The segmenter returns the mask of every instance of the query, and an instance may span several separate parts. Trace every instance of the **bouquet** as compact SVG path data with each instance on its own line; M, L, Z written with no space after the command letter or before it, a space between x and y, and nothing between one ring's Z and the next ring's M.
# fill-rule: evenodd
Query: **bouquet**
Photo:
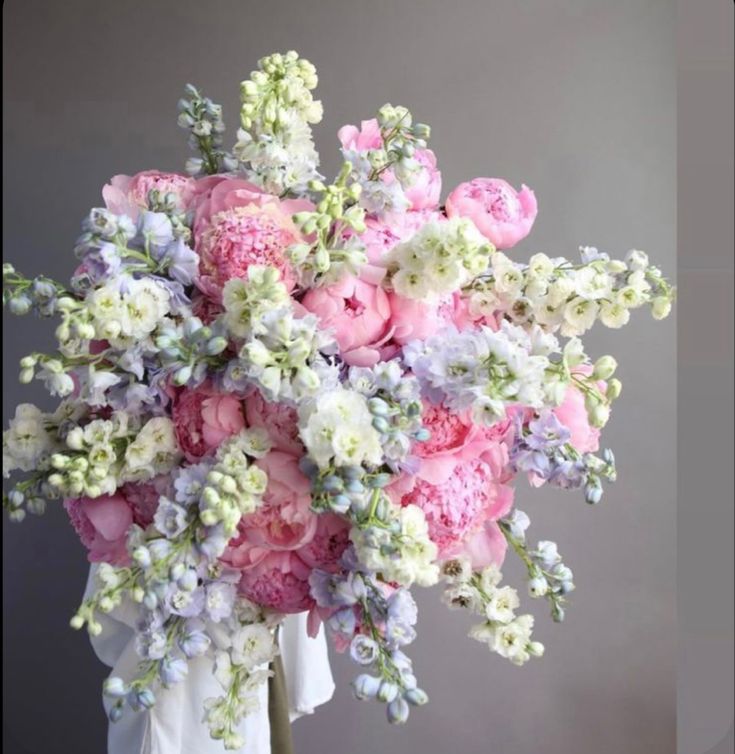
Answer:
M443 582L445 603L478 616L469 635L517 666L544 653L515 588L503 584L500 568L509 548L526 566L529 597L547 600L553 620L562 621L574 577L552 541L527 539L528 517L513 505L516 480L577 490L595 505L616 473L612 451L600 449L600 432L621 389L613 356L589 357L579 337L599 321L610 329L624 326L636 308L648 307L657 320L668 315L675 291L641 250L617 260L589 246L575 262L538 253L521 262L508 252L531 231L538 210L534 191L492 178L476 178L453 189L441 204L441 175L427 142L430 131L403 107L384 105L374 118L339 130L343 167L331 184L321 175L311 130L323 111L312 95L318 79L311 63L292 52L267 56L241 87L240 126L233 149L224 149L222 109L190 85L179 105L179 121L196 153L183 174L152 171L114 177L102 190L105 207L91 209L74 250L79 262L68 286L3 266L3 300L12 313L59 317L57 353L32 353L21 360L21 383L39 379L61 402L52 414L21 404L3 437L3 474L21 473L2 499L12 520L43 511L48 500L60 499L96 570L96 589L71 619L72 627L100 633L99 616L129 602L137 604L138 675L105 680L111 719L154 705L157 693L186 677L188 659L209 654L222 695L208 700L202 713L212 735L231 750L244 746L236 726L251 709L277 647L274 631L285 614L308 611L311 632L326 624L335 645L361 667L352 687L358 699L379 699L392 723L406 722L411 707L427 702L406 650L415 636L417 609L410 589Z

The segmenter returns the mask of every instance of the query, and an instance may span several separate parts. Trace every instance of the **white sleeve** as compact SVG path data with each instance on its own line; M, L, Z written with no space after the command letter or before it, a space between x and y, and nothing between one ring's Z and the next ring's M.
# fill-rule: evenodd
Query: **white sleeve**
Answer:
M188 675L184 681L166 690L158 690L156 706L151 711L135 712L127 710L120 721L108 725L108 754L224 754L222 743L212 740L202 720L204 699L221 694L221 688L212 675L212 657L204 656L190 661ZM334 690L323 627L316 638L308 638L306 631L306 614L287 616L280 630L280 646L289 699L291 721L313 710L330 699ZM108 615L100 615L101 635L90 638L94 651L102 662L112 668L112 674L127 679L132 677L140 660L135 650L133 628L138 607L128 601ZM264 683L261 688L259 710L244 719L238 730L246 742L244 754L270 754L270 728L268 718L268 687ZM92 590L95 565L91 567L85 596ZM104 699L105 710L109 709L109 701Z

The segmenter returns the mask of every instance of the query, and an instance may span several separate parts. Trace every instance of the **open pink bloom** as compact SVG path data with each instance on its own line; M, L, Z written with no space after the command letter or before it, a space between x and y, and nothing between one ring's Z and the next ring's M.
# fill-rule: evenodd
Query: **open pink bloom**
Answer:
M247 270L252 265L269 265L279 270L282 280L290 291L295 285L294 271L286 255L288 247L303 239L292 220L293 213L312 208L311 202L303 200L281 200L244 180L220 177L212 177L199 180L195 199L194 234L195 249L200 256L200 273L195 283L201 290L216 301L220 300L223 286L230 279L247 277Z
M436 305L416 299L409 299L392 292L388 294L391 312L392 339L400 346L412 340L424 340L433 335L446 324Z
M557 407L552 410L557 419L570 430L571 435L570 440L571 445L580 453L596 452L599 448L600 429L590 426L583 392L571 383L567 388L563 402ZM574 371L588 375L591 371L591 367L579 367ZM604 390L604 383L600 383L600 387Z
M247 426L266 429L273 444L273 449L300 456L304 453L304 448L299 438L298 423L298 416L295 408L282 403L266 401L261 392L256 390L247 397L244 402Z
M359 129L353 125L346 125L340 128L338 132L338 137L343 149L361 152L379 149L383 147L383 139L377 119L369 119L361 122L361 128Z
M518 193L506 180L491 178L477 178L456 187L446 199L446 213L448 217L466 217L473 221L482 234L486 236L498 249L510 249L529 234L537 214L537 203L534 192L524 185Z
M468 554L474 554L479 559L487 556L487 537L492 528L486 525L509 513L513 500L512 488L496 482L491 466L480 458L455 464L448 476L442 476L440 482L432 483L418 476L414 487L401 501L402 505L415 504L422 509L426 517L430 538L438 546L440 559L452 557L465 551L465 545L473 544L473 549ZM493 558L499 553L493 543Z
M124 565L128 563L128 557L126 549L126 539L128 531L134 521L133 510L125 497L119 491L113 495L105 495L95 498L86 497L66 500L64 504L73 526L87 550L89 562L105 562L115 565Z
M243 570L239 586L240 593L256 604L284 613L297 613L311 609L314 605L314 601L310 595L310 587L308 579L312 569L304 563L296 553L285 551L271 551L249 569Z
M206 382L194 389L184 388L177 392L173 400L172 414L177 440L180 448L189 462L193 463L212 452L228 437L236 434L246 426L240 401L236 396L219 392Z
M136 220L140 209L149 208L149 192L156 189L162 198L171 194L174 198L176 208L181 212L187 212L195 193L196 181L190 177L173 173L163 173L156 170L149 170L138 173L134 176L116 175L104 187L102 193L107 208L117 214L124 214Z
M436 157L433 151L429 149L418 149L414 154L414 158L421 166L410 185L404 191L406 197L411 203L411 210L435 210L439 205L441 186L441 173L436 166Z
M231 540L226 555L227 562L237 568L247 568L267 552L275 550L282 551L298 549L311 541L317 529L317 516L311 510L310 480L299 470L297 457L280 451L272 451L255 463L268 475L268 485L263 497L263 505L255 512L244 516L240 523L237 537Z
M330 286L310 289L301 301L305 308L319 317L322 327L333 331L342 357L347 364L359 366L372 366L381 359L380 348L393 334L390 326L391 312L388 296L379 284L385 270L365 265L360 277L349 276Z

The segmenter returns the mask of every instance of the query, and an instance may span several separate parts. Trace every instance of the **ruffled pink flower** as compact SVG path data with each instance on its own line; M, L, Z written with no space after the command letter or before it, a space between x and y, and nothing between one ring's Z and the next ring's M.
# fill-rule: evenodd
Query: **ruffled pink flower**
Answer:
M564 400L558 407L554 408L553 412L558 420L569 429L571 434L570 443L579 453L595 453L599 448L600 429L590 426L583 392L571 383L566 390ZM589 374L591 371L590 367L582 367L575 370L580 373ZM600 383L600 387L604 390L604 383Z
M336 571L340 559L349 543L349 535L350 525L345 519L331 513L325 513L317 516L317 527L312 540L298 550L299 556L306 564L324 571Z
M88 549L88 558L90 562L105 562L115 565L126 565L129 561L126 549L126 539L128 531L134 520L133 510L124 495L118 491L113 495L105 495L95 498L86 497L66 500L64 505L72 524L84 546Z
M266 429L273 444L273 449L299 456L303 454L304 448L299 438L298 421L298 416L295 408L281 403L266 401L260 391L255 391L244 400L245 415L248 426Z
M378 282L386 271L366 265L360 277L349 276L330 286L310 289L301 301L305 308L319 317L322 327L333 331L343 359L347 364L359 366L372 366L381 359L380 347L388 341L393 333L391 327L391 308L388 296Z
M439 205L441 190L441 173L436 166L436 157L433 151L429 149L418 149L414 154L414 159L419 163L420 167L411 184L404 191L406 197L411 203L411 210L435 210Z
M458 467L469 461L480 459L486 464L489 472L494 480L505 480L509 460L507 440L511 425L509 419L490 427L485 427L472 423L468 414L457 414L441 404L433 404L425 401L422 413L422 423L430 431L431 435L428 441L416 443L412 452L421 460L416 475L419 479L430 484L444 484Z
M181 212L187 212L195 193L196 182L193 178L175 173L163 173L156 170L149 170L138 173L134 176L116 175L104 187L102 192L105 203L108 209L117 214L125 214L135 220L141 210L149 207L149 191L156 189L162 197L173 194L176 208Z
M200 254L200 273L195 283L201 290L216 301L220 300L223 286L229 279L246 277L250 265L269 265L279 270L282 280L290 291L295 285L294 271L286 255L287 247L304 240L292 221L292 214L312 208L312 204L304 200L282 200L266 193L254 185L242 180L217 176L203 179L199 182L195 199L194 233L195 249Z
M379 217L372 215L365 218L366 230L360 234L360 239L365 246L366 253L371 264L381 264L384 256L396 245L409 239L427 222L436 221L443 217L438 212L428 211L411 211L407 212L391 212Z
M467 554L478 559L487 555L487 548L483 548L483 541L492 528L487 525L506 515L512 507L512 488L496 482L493 471L489 464L478 458L455 465L449 474L436 484L419 477L411 491L401 501L403 505L414 504L422 509L426 517L430 537L439 549L439 557L443 559L455 556L465 551L465 545L474 545ZM493 558L498 556L497 547L492 543ZM462 444L462 433L452 440Z
M166 476L159 476L148 482L127 483L118 490L125 498L132 511L134 524L144 528L151 524L158 506L161 495L165 493L165 489L170 479Z
M271 551L249 569L243 570L239 586L240 593L256 604L273 609L282 613L296 613L310 610L315 604L310 594L309 576L311 570L296 553L287 551Z
M200 292L195 292L192 296L192 313L197 317L205 324L210 324L219 316L224 312L223 306Z
M212 452L228 437L238 433L246 426L240 401L236 396L219 392L206 382L194 389L185 388L177 392L173 400L172 414L177 440L180 448L189 462L194 463Z
M448 217L466 217L473 221L479 230L499 249L510 249L529 234L537 214L537 203L534 192L523 184L520 193L504 180L492 178L476 178L456 187L447 198L445 208Z

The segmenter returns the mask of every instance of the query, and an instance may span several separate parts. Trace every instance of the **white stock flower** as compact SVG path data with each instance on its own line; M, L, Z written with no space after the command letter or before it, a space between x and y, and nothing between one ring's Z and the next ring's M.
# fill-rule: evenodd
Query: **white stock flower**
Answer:
M301 429L301 438L305 444L312 458L320 468L326 468L332 460L337 465L359 465L363 463L378 465L382 460L382 449L378 432L372 426L372 416L369 411L366 398L356 391L339 388L322 394L317 399Z
M600 321L607 327L615 329L619 328L627 324L630 319L630 311L619 303L606 301L602 301L600 308Z
M233 636L230 652L233 663L237 665L243 665L248 669L252 669L271 660L275 652L275 644L273 634L264 624L256 623L237 629Z
M590 300L595 300L609 297L613 286L613 282L610 275L593 267L585 267L577 272L574 278L575 290L579 297Z
M32 404L19 404L16 409L14 417L11 421L9 427L3 434L3 475L8 476L10 472L17 469L23 471L31 471L37 468L38 464L51 448L52 444L52 439L45 427L45 416L38 407Z
M508 623L514 618L514 611L520 606L520 600L517 591L513 588L509 586L493 588L488 595L489 599L486 605L486 615L489 620L504 623Z
M493 626L493 636L490 645L491 650L517 665L522 665L532 656L528 648L530 641L534 620L531 615L520 615L510 623Z
M153 417L140 430L136 438L127 448L125 454L125 466L123 470L124 477L134 480L140 480L149 479L158 474L169 470L177 460L178 452L173 422L167 417Z
M573 336L582 334L593 326L599 310L599 306L597 302L592 300L587 300L580 297L576 297L566 304L564 308L564 322L562 326L562 335L567 336Z

